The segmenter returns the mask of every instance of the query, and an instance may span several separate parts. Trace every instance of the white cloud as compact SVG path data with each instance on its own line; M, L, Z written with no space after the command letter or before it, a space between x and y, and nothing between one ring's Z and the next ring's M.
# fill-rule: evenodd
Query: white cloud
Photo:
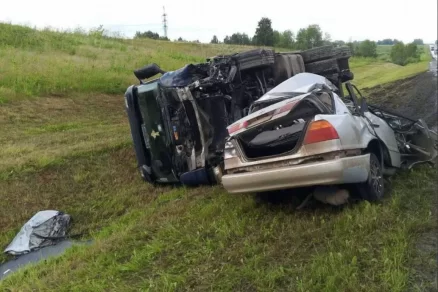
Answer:
M295 32L299 29L313 23L319 24L324 31L330 33L333 39L352 40L394 38L409 42L416 38L422 38L429 43L437 39L437 0L385 0L351 1L339 0L285 1L273 0L266 2L226 0L216 2L197 0L189 1L167 0L152 3L130 0L121 1L79 0L72 2L48 0L28 0L14 1L0 0L0 21L33 25L40 27L50 26L60 28L73 28L77 27L90 28L103 24L105 28L132 36L136 30L153 30L162 35L162 8L164 4L168 17L168 33L171 40L180 37L191 40L209 41L215 33L220 39L234 32L244 32L252 36L261 17L268 17L272 20L274 29L281 30L290 29Z

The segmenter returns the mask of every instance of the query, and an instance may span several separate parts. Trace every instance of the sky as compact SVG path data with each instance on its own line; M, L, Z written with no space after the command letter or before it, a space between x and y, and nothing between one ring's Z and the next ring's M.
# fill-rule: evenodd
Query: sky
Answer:
M331 0L281 1L275 0L254 2L250 1L227 0L215 1L190 0L182 1L178 0L148 1L81 0L71 1L47 0L22 0L18 1L0 0L0 21L33 26L40 28L49 27L61 29L73 29L79 27L87 29L103 25L106 30L120 33L130 38L138 31L153 31L163 35L162 18L164 5L167 14L168 24L168 37L173 40L179 37L188 40L197 40L208 43L215 34L221 41L227 35L237 32L246 33L253 37L259 20L263 17L271 18L273 29L281 31L289 29L296 33L299 29L312 24L319 24L322 30L330 34L332 40L359 40L370 39L375 41L386 38L395 38L408 43L419 37L429 44L437 40L437 0Z

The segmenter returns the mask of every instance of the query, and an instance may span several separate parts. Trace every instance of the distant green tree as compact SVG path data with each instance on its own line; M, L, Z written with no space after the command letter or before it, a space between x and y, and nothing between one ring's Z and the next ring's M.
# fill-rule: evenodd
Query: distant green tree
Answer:
M390 58L391 56L391 61L396 64L403 66L406 65L407 61L407 57L405 45L401 42L396 42L391 49Z
M274 30L274 45L275 47L284 48L293 48L295 41L293 32L290 30L286 30L282 32L281 32Z
M250 45L252 40L251 39L246 33L243 33L241 37L242 37L242 44L246 45Z
M227 44L245 45L249 45L251 44L251 40L247 34L237 32L239 33L234 33L230 36L226 36L224 39L224 43Z
M406 46L405 51L406 49L406 54L409 59L409 57L414 58L418 58L419 56L418 52L418 48L417 43L414 42L407 45Z
M242 37L241 33L233 33L230 38L230 42L231 44L235 44L242 45Z
M323 41L323 45L328 45L333 44L331 40L331 35L327 32L325 32L324 35Z
M212 44L218 44L219 42L219 41L216 35L214 35L211 41Z
M366 57L377 57L377 46L376 42L368 40L366 40L361 42L360 42L356 49L355 48L355 52L357 56Z
M281 40L282 36L280 32L276 30L274 30L273 33L273 45L277 47L280 47Z
M424 43L422 39L414 39L413 44L420 45L424 45Z
M403 66L409 63L415 63L420 61L420 55L417 44L413 42L409 44L406 45L401 42L398 42L392 47L390 55L391 59L392 62L399 65Z
M303 50L321 46L324 44L321 28L317 24L313 24L311 25L310 25L306 28L302 28L298 31L296 40L296 44L297 48Z
M159 39L160 37L158 33L155 33L151 31L142 32L138 31L135 34L134 38L146 38L155 39Z
M356 54L356 45L352 42L348 42L346 45L349 47L351 52L352 56L355 56Z
M251 43L250 39L248 35L244 33L233 33L230 38L230 43L233 44L244 45L248 45Z
M311 48L321 46L323 45L323 42L322 31L318 24L312 24L314 25L310 25L307 29L307 38Z
M414 42L411 43L406 45L405 47L405 51L407 58L406 62L407 64L412 63L416 63L420 61L420 51L417 44ZM423 49L422 47L421 50Z
M281 37L279 47L284 48L293 48L295 41L293 32L290 30L285 30L281 35Z
M258 27L256 29L255 36L254 36L257 45L272 46L274 45L274 32L272 28L272 23L270 19L268 18L263 17L258 23Z
M307 30L304 28L300 28L297 34L296 40L296 44L297 48L301 50L305 50L309 48L308 46L307 39Z
M346 44L344 41L340 40L337 40L333 41L333 44L336 46L345 46Z
M377 45L393 45L395 40L389 39L385 39L377 41Z

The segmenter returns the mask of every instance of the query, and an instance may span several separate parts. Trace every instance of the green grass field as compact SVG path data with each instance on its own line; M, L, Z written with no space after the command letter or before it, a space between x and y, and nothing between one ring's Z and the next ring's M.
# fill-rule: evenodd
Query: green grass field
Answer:
M392 46L386 45L380 45L376 47L378 55L377 59L367 58L352 58L350 65L355 75L354 83L359 87L363 89L405 78L410 77L426 70L431 59L428 46L419 46L420 58L420 62L416 63L412 63L405 66L401 66L391 63L390 62L390 52Z
M23 270L8 277L0 283L0 291L220 291L405 291L408 287L414 291L425 291L432 283L418 281L413 268L418 261L424 269L436 269L435 254L419 254L415 248L422 235L437 228L435 208L436 169L425 166L398 175L393 181L391 194L380 204L361 202L339 209L321 205L297 211L295 202L276 204L259 203L252 195L229 195L220 187L184 188L154 187L142 182L136 166L127 119L124 111L123 94L127 86L136 82L131 70L154 61L167 70L175 69L189 62L198 62L211 55L247 49L235 46L176 43L147 40L125 40L88 37L82 34L43 32L8 25L0 24L0 215L0 247L5 247L29 218L39 210L50 209L62 210L72 215L74 221L72 234L82 233L84 239L93 239L92 245L75 247L62 256ZM356 77L355 83L364 88L410 76L426 70L426 59L421 63L401 67L376 60L352 59L351 65ZM7 261L6 256L0 254L0 262Z

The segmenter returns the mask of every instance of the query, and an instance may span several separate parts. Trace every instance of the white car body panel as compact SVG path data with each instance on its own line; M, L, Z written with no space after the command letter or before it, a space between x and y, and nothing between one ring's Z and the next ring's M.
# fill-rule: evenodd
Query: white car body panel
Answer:
M400 138L389 124L393 120L383 120L386 116L376 111L371 112L361 107L366 105L363 100L359 101L353 92L352 100L343 100L335 93L336 89L328 80L321 76L309 73L300 73L282 83L261 97L258 101L274 103L241 119L228 127L231 136L225 146L224 163L224 170L221 176L222 185L230 192L235 193L274 190L304 186L359 183L366 181L369 176L371 155L365 150L372 145L371 153L377 145L371 144L377 142L383 152L384 168L389 175L392 170L402 167L401 151L411 147L421 154L417 163L429 161L437 156L436 143L436 133L429 130L423 121L415 125L423 129L424 134L411 136L416 144L400 142ZM258 131L255 128L269 122L269 127L276 126L275 130L281 130L284 119L279 121L278 125L273 121L289 115L303 99L321 112L328 112L327 106L334 105L334 113L313 115L305 106L296 111L300 114L303 109L303 116L291 114L293 124L323 120L328 121L336 131L339 137L312 143L303 144L306 127L301 130L302 135L291 150L269 155L263 153L258 156L247 157L241 140L247 130L249 137ZM323 95L320 91L331 92L332 102L327 95ZM404 160L403 165L409 167L414 164ZM272 127L265 131L273 132ZM352 86L348 84L350 94ZM294 105L284 106L289 103Z
M335 109L335 114L316 115L314 120L327 120L332 124L338 133L341 143L341 150L362 149L366 148L372 140L380 139L385 145L389 152L391 159L391 163L393 167L399 167L401 160L396 141L394 132L385 121L367 111L365 115L372 123L379 126L373 128L366 118L353 114L337 94L333 93ZM259 100L266 100L276 97L283 92L291 92L301 94L295 97L281 101L253 113L237 121L228 127L229 128L246 121L250 121L266 113L282 107L289 102L298 101L304 98L313 92L323 89L333 89L332 84L328 80L321 76L309 73L300 73L280 84L260 98ZM248 129L241 129L229 135L232 137L238 135ZM374 129L378 136L375 136Z

